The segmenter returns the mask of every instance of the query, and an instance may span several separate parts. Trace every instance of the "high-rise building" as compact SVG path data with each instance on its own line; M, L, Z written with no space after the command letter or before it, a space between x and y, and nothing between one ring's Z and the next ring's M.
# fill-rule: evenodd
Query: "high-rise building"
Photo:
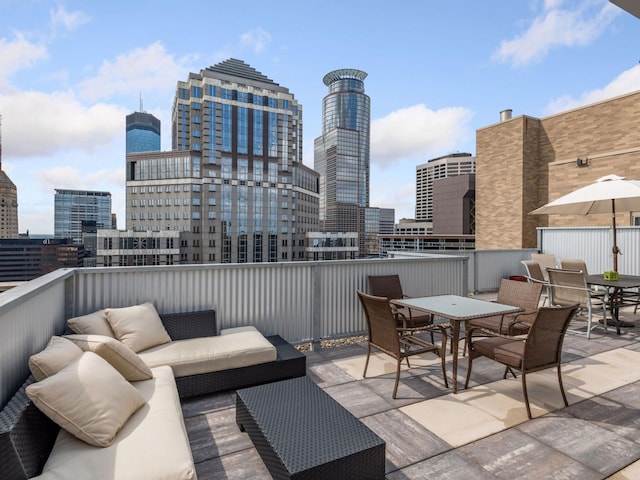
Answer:
M2 169L2 118L0 114L0 238L18 238L19 234L18 227L18 215L17 190L16 186Z
M54 238L71 238L74 244L82 244L83 222L94 221L97 229L110 228L112 220L111 204L111 193L102 191L90 191L59 189L55 189L54 208Z
M131 153L153 151L159 151L161 146L161 121L153 115L143 111L141 101L140 111L127 115L126 120L126 154Z
M178 82L172 117L172 151L127 154L127 229L134 231L176 230L182 232L180 262L219 263L272 262L305 259L305 233L318 230L318 174L302 164L302 108L291 92L240 60L230 59L190 75L187 80Z
M455 153L433 159L416 167L416 220L420 222L433 222L433 195L434 189L433 185L435 180L461 175L475 173L476 169L476 165L475 158L469 153Z
M339 69L326 74L323 81L330 91L323 99L322 112L322 135L314 140L314 168L320 175L320 228L330 232L347 231L359 232L362 255L365 250L365 210L369 205L369 191L370 99L364 92L364 83L367 73L354 69Z

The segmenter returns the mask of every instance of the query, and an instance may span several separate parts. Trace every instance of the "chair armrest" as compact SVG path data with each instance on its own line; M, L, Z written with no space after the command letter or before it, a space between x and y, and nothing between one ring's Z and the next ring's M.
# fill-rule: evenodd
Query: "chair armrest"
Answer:
M187 312L164 314L159 314L164 326L172 340L179 340L202 337L214 336L218 334L217 330L216 315L215 310L202 310L204 311Z

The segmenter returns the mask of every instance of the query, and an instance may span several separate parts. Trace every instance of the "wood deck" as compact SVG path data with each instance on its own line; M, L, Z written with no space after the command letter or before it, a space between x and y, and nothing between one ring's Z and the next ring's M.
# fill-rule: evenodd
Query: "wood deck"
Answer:
M322 388L386 441L386 475L389 480L436 478L459 479L565 478L570 479L640 479L640 319L628 309L623 312L623 319L636 323L635 328L624 328L619 337L611 326L606 334L600 329L593 330L591 341L577 334L567 334L563 351L563 376L570 406L563 406L554 371L527 376L534 420L528 420L523 402L520 378L502 380L502 367L482 358L474 362L471 387L464 391L460 382L457 395L444 388L437 357L428 354L412 363L412 369L403 371L396 401L391 398L395 373L393 361L383 356L372 357L368 379L361 378L367 344L358 344L307 353L307 374ZM183 412L199 479L267 479L271 478L247 435L239 430L235 422L235 393L229 392L190 399L183 402ZM460 358L459 381L466 375L467 358ZM447 362L450 379L451 358Z

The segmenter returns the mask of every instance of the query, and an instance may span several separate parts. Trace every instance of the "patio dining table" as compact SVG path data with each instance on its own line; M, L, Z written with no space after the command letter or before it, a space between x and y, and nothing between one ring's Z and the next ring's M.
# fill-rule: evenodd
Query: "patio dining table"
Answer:
M437 296L407 298L391 300L393 304L420 311L444 318L449 320L451 325L452 349L453 364L452 369L452 387L453 393L457 393L457 377L458 355L461 323L472 319L522 312L521 308L509 305L455 295L435 295Z
M640 288L640 276L630 275L619 275L619 280L608 280L604 278L604 274L591 274L586 277L587 284L594 286L601 286L607 289L609 307L616 326L616 334L621 335L620 326L631 327L635 325L625 322L619 321L619 311L620 307L631 304L637 304L637 299L632 303L627 300L624 294L624 290L635 288ZM640 292L637 294L640 296Z

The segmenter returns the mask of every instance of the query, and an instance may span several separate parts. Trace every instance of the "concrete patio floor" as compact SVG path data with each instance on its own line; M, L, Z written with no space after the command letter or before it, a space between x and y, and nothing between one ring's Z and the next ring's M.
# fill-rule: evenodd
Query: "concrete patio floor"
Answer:
M486 359L475 360L469 390L462 389L467 367L466 357L460 358L458 375L459 389L456 395L444 387L438 358L431 354L411 358L412 369L403 366L397 400L391 398L395 374L395 362L385 355L373 354L366 380L362 376L366 352L366 343L307 352L307 375L336 400L386 441L386 479L393 480L436 478L449 479L614 479L640 479L640 317L627 307L620 317L637 325L632 328L623 328L620 337L611 326L607 334L601 329L593 330L591 341L580 335L567 333L563 350L563 379L570 407L564 408L554 370L528 375L527 382L534 420L528 420L522 395L521 378L502 380L503 367ZM247 435L239 430L235 422L235 395L233 391L189 399L183 403L183 411L199 479L267 479L272 478ZM447 358L447 375L451 380L451 358ZM585 323L577 319L571 326L578 325Z

